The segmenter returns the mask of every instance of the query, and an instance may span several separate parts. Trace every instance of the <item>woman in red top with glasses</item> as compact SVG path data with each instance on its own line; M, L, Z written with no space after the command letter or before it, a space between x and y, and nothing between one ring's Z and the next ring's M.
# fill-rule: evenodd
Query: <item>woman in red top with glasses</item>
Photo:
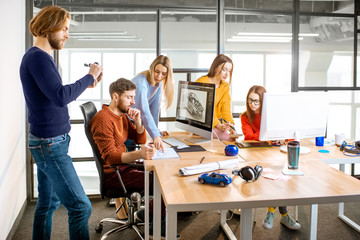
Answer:
M263 96L266 90L263 86L253 85L249 90L247 95L246 104L246 110L241 116L242 130L246 140L259 140L260 127ZM286 206L280 206L279 209L280 215L281 213L280 223L292 230L297 230L301 228L301 225L292 218L288 213ZM269 207L267 211L266 215L263 221L262 226L266 229L271 229L273 225L273 221L275 214L275 207Z

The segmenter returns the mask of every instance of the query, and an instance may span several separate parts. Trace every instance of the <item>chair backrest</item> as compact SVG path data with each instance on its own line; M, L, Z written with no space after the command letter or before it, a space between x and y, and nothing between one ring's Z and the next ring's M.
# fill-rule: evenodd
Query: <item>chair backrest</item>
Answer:
M93 152L94 158L98 172L100 181L100 193L103 199L106 195L106 189L104 185L104 162L102 158L99 150L93 139L92 133L91 132L90 125L92 118L96 115L97 111L96 107L93 102L87 102L85 103L80 105L81 110L84 116L84 123L85 133L90 144Z

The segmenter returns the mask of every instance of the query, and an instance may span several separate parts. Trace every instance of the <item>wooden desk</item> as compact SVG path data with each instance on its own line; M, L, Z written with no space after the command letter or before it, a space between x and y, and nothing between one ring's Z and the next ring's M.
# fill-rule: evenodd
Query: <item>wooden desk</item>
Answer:
M360 156L351 157L344 155L340 148L334 145L328 146L321 146L323 147L316 146L314 141L310 139L301 140L301 146L307 147L311 149L311 152L307 154L301 154L299 158L299 167L302 171L302 166L305 161L314 160L320 160L328 164L340 164L340 169L343 173L345 170L345 164L360 163ZM247 161L270 161L268 160L281 161L285 165L287 161L287 153L280 152L279 147L274 146L270 148L255 148L239 149L239 155ZM360 233L360 226L347 217L344 213L344 203L339 201L338 217L347 224L354 229ZM319 150L329 150L329 153L320 153Z
M360 200L360 182L357 180L337 170L318 160L304 162L302 170L305 176L294 176L288 181L274 181L263 178L251 183L247 183L237 176L233 176L233 183L223 188L211 185L203 185L197 182L198 175L184 177L180 177L178 173L178 169L185 166L184 164L176 164L169 167L163 164L159 165L155 165L155 173L167 210L167 236L171 239L175 239L177 222L177 212L186 211L211 210L217 209L222 210L242 208L242 215L240 225L240 239L251 239L252 235L252 208L287 205L309 205L313 204L311 215L313 220L317 220L317 204L322 203L330 203ZM280 172L283 168L283 164L276 161L260 162L265 167L270 167L276 171ZM235 239L235 236L230 232L225 220L225 211L222 211L221 220L221 225L230 239ZM247 163L240 163L239 168L249 164ZM253 162L251 165L255 166L256 162ZM227 173L231 174L231 170L228 170ZM316 238L316 235L309 238Z
M316 159L301 162L301 169L305 176L294 176L288 181L274 181L262 178L252 183L247 183L237 176L233 176L233 183L223 188L211 185L203 185L197 182L198 175L182 177L178 172L179 168L197 164L202 155L198 152L181 154L182 158L177 160L166 160L146 161L147 168L154 170L154 207L154 236L157 240L160 236L160 198L162 194L167 210L167 239L176 239L177 212L186 211L208 210L217 209L221 210L221 225L230 239L236 239L226 223L225 210L242 208L242 218L240 224L240 239L252 239L252 208L287 205L311 205L311 225L310 238L316 240L317 204L353 201L360 201L360 181L339 171ZM284 161L279 161L287 156L274 148L262 149L257 149L246 149L241 156L251 159L251 163L240 163L238 168L248 165L254 166L260 164L280 172L284 165ZM224 146L218 145L218 140L214 140L210 145L218 150L207 152L209 160L221 158L226 156L219 152ZM231 175L231 170L223 171ZM261 161L256 162L255 158Z
M339 164L356 163L360 163L360 157L349 157L344 155L340 148L334 145L328 146L319 147L315 145L315 142L310 139L305 139L301 141L300 145L310 148L311 152L307 154L301 154L299 158L299 162L301 165L302 160L320 160L326 163L331 164ZM245 148L239 149L239 155L247 161L257 161L280 160L287 161L287 153L281 152L278 146L272 146L274 147L251 148ZM328 150L330 153L320 153L319 150Z
M145 165L145 208L148 209L149 207L149 185L148 181L149 177L149 171L155 170L155 166L162 166L163 169L173 169L173 166L190 166L200 164L201 157L205 156L203 163L213 162L237 158L244 163L244 161L240 156L236 156L230 157L226 156L224 152L225 146L220 140L216 139L211 141L198 144L206 149L206 151L196 152L183 152L177 153L182 157L178 159L160 160L150 160L144 161ZM153 223L154 231L154 239L160 239L160 233L161 217L157 214L161 213L161 191L159 188L158 179L155 173L154 180L154 189L153 194L154 200L154 219ZM198 138L198 136L194 136L190 133L186 132L175 132L166 137L173 137L185 142L188 146L194 144L189 142L184 141L184 139L193 138ZM145 213L145 238L148 239L149 233L149 219L148 210ZM177 167L177 172L179 169Z

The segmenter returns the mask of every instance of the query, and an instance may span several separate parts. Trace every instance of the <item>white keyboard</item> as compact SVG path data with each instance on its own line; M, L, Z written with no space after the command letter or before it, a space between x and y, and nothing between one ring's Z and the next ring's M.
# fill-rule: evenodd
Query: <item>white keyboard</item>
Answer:
M174 146L178 148L179 149L190 147L188 145L181 141L175 138L170 138L172 137L164 139L163 140L164 142L172 146Z

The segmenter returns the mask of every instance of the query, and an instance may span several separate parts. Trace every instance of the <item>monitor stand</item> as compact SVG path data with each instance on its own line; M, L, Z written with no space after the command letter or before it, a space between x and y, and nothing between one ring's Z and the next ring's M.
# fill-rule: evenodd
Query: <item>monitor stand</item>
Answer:
M184 140L189 142L192 143L197 144L209 142L212 140L210 139L206 139L208 138L199 137L201 138L194 138L184 139Z
M307 147L302 146L300 145L300 154L306 154L311 152L311 149ZM298 141L300 143L300 133L297 131L294 132L295 141ZM280 151L287 153L287 145L284 145L280 147Z
M301 146L300 147L300 154L306 154L311 152L311 149L307 147ZM287 145L284 145L280 147L280 151L283 152L287 153Z

